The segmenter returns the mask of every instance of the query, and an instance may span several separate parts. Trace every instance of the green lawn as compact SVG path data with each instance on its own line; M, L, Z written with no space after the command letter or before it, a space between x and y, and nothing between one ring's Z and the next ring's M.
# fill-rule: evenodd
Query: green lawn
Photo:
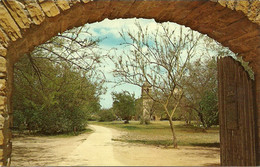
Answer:
M141 125L136 121L130 121L130 124L124 124L120 121L116 121L112 122L90 122L90 124L93 124L105 126L117 129L118 130L128 132L119 138L114 139L114 140L127 142L138 143L161 146L170 146L172 143L172 136L169 125L168 121L161 121L153 122L149 125ZM215 147L219 147L219 127L214 127L210 129L205 132L202 128L191 125L185 125L185 123L181 121L174 121L174 125L175 129L177 135L178 145L185 146L198 146Z

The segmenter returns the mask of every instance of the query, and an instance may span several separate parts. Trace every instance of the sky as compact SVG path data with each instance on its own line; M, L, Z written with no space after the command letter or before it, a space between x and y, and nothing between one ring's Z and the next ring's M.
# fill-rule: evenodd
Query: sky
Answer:
M89 28L88 32L89 32L95 37L103 39L99 44L100 48L101 48L102 52L106 53L112 48L116 48L117 50L117 54L118 54L122 53L125 48L119 45L123 42L123 41L120 36L119 32L123 30L127 31L128 30L135 30L135 22L138 21L142 27L144 27L148 26L150 31L154 31L157 27L158 25L154 20L150 19L121 19L111 20L105 19L104 21L90 24L87 25L88 29ZM107 91L105 95L101 95L101 101L100 101L102 108L108 108L112 107L113 100L111 94L113 92L121 92L125 90L135 94L135 98L139 98L141 95L141 89L140 87L129 84L125 84L118 86L115 87L116 83L105 83L104 87L107 87ZM113 74L112 73L113 67L113 63L107 60L103 62L104 66L102 70L105 74L107 80L114 80ZM179 26L176 24L172 23L172 26Z
M89 31L94 37L98 37L104 40L99 44L104 53L108 52L111 48L115 48L117 49L117 53L122 53L125 48L119 45L124 41L120 38L119 32L122 30L133 30L136 19L121 19L111 20L105 19L104 21L96 23L93 23L88 25ZM117 87L115 83L105 83L104 87L107 87L107 91L105 95L101 95L101 101L100 101L102 108L108 108L112 107L113 100L112 97L111 93L114 92L121 92L125 90L135 94L135 98L139 98L141 95L141 89L140 87L129 84L125 84L118 86ZM113 63L105 60L104 65L103 72L104 72L107 80L112 80L113 82L114 78L112 73L113 67ZM146 26L153 27L154 30L158 24L153 20L138 19L138 20L142 26Z
M110 20L106 19L101 22L99 22L86 25L89 29L88 31L95 37L103 39L99 44L100 48L103 53L107 53L111 48L117 48L117 54L122 54L123 50L128 49L119 45L123 42L120 36L119 32L123 30L128 31L128 30L133 31L137 30L136 25L135 27L135 22L138 21L142 27L148 26L150 32L155 31L158 27L160 23L156 23L153 19L122 19ZM139 98L141 95L141 88L137 86L126 84L115 87L115 83L105 83L104 87L107 87L107 91L105 95L101 95L101 104L102 108L108 108L112 107L113 100L112 99L111 92L120 92L125 90L135 94L135 98ZM104 66L102 70L108 80L114 80L112 72L113 67L113 63L107 60L103 61ZM168 24L170 28L178 30L181 26L175 23L171 23L167 22L162 24ZM190 28L184 28L183 31L188 31Z

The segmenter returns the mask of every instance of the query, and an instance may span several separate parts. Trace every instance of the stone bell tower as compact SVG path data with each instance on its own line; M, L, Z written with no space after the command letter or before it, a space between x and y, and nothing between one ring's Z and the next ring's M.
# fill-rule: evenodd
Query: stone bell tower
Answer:
M142 87L142 105L143 115L141 123L144 124L149 124L151 119L151 115L150 115L152 107L151 90L151 85L147 82L145 82Z

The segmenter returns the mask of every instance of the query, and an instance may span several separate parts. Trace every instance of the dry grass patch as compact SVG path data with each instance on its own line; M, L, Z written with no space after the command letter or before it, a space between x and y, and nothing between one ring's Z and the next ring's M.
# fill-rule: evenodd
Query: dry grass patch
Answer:
M131 121L130 124L124 124L118 120L113 122L93 122L91 123L104 126L114 128L121 131L127 132L126 135L120 136L119 138L115 138L112 140L134 143L139 143L146 144L150 145L163 146L167 147L172 145L172 137L168 121L159 121L153 122L149 125L141 125L136 121ZM219 147L219 127L214 127L209 129L205 131L203 128L192 125L185 125L185 123L181 121L174 121L175 130L177 135L178 145L183 146L196 146L215 147Z

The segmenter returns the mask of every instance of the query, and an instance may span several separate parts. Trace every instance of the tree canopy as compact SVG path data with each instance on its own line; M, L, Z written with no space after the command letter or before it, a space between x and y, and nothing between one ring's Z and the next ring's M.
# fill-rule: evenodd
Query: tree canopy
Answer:
M102 85L104 81L102 77L102 72L99 73L98 68L101 56L97 50L99 40L91 37L90 35L82 37L81 33L87 33L86 27L80 27L68 31L53 38L44 44L39 46L30 54L24 56L19 62L15 64L14 79L13 108L14 106L14 126L23 129L38 131L48 134L52 134L72 131L76 132L85 128L88 115L99 110L100 111L99 96L104 90Z
M122 91L124 92L116 93L115 92L112 94L113 98L113 110L114 110L116 115L123 120L125 120L125 123L129 123L129 121L135 114L135 101L134 94L131 94L127 91Z

